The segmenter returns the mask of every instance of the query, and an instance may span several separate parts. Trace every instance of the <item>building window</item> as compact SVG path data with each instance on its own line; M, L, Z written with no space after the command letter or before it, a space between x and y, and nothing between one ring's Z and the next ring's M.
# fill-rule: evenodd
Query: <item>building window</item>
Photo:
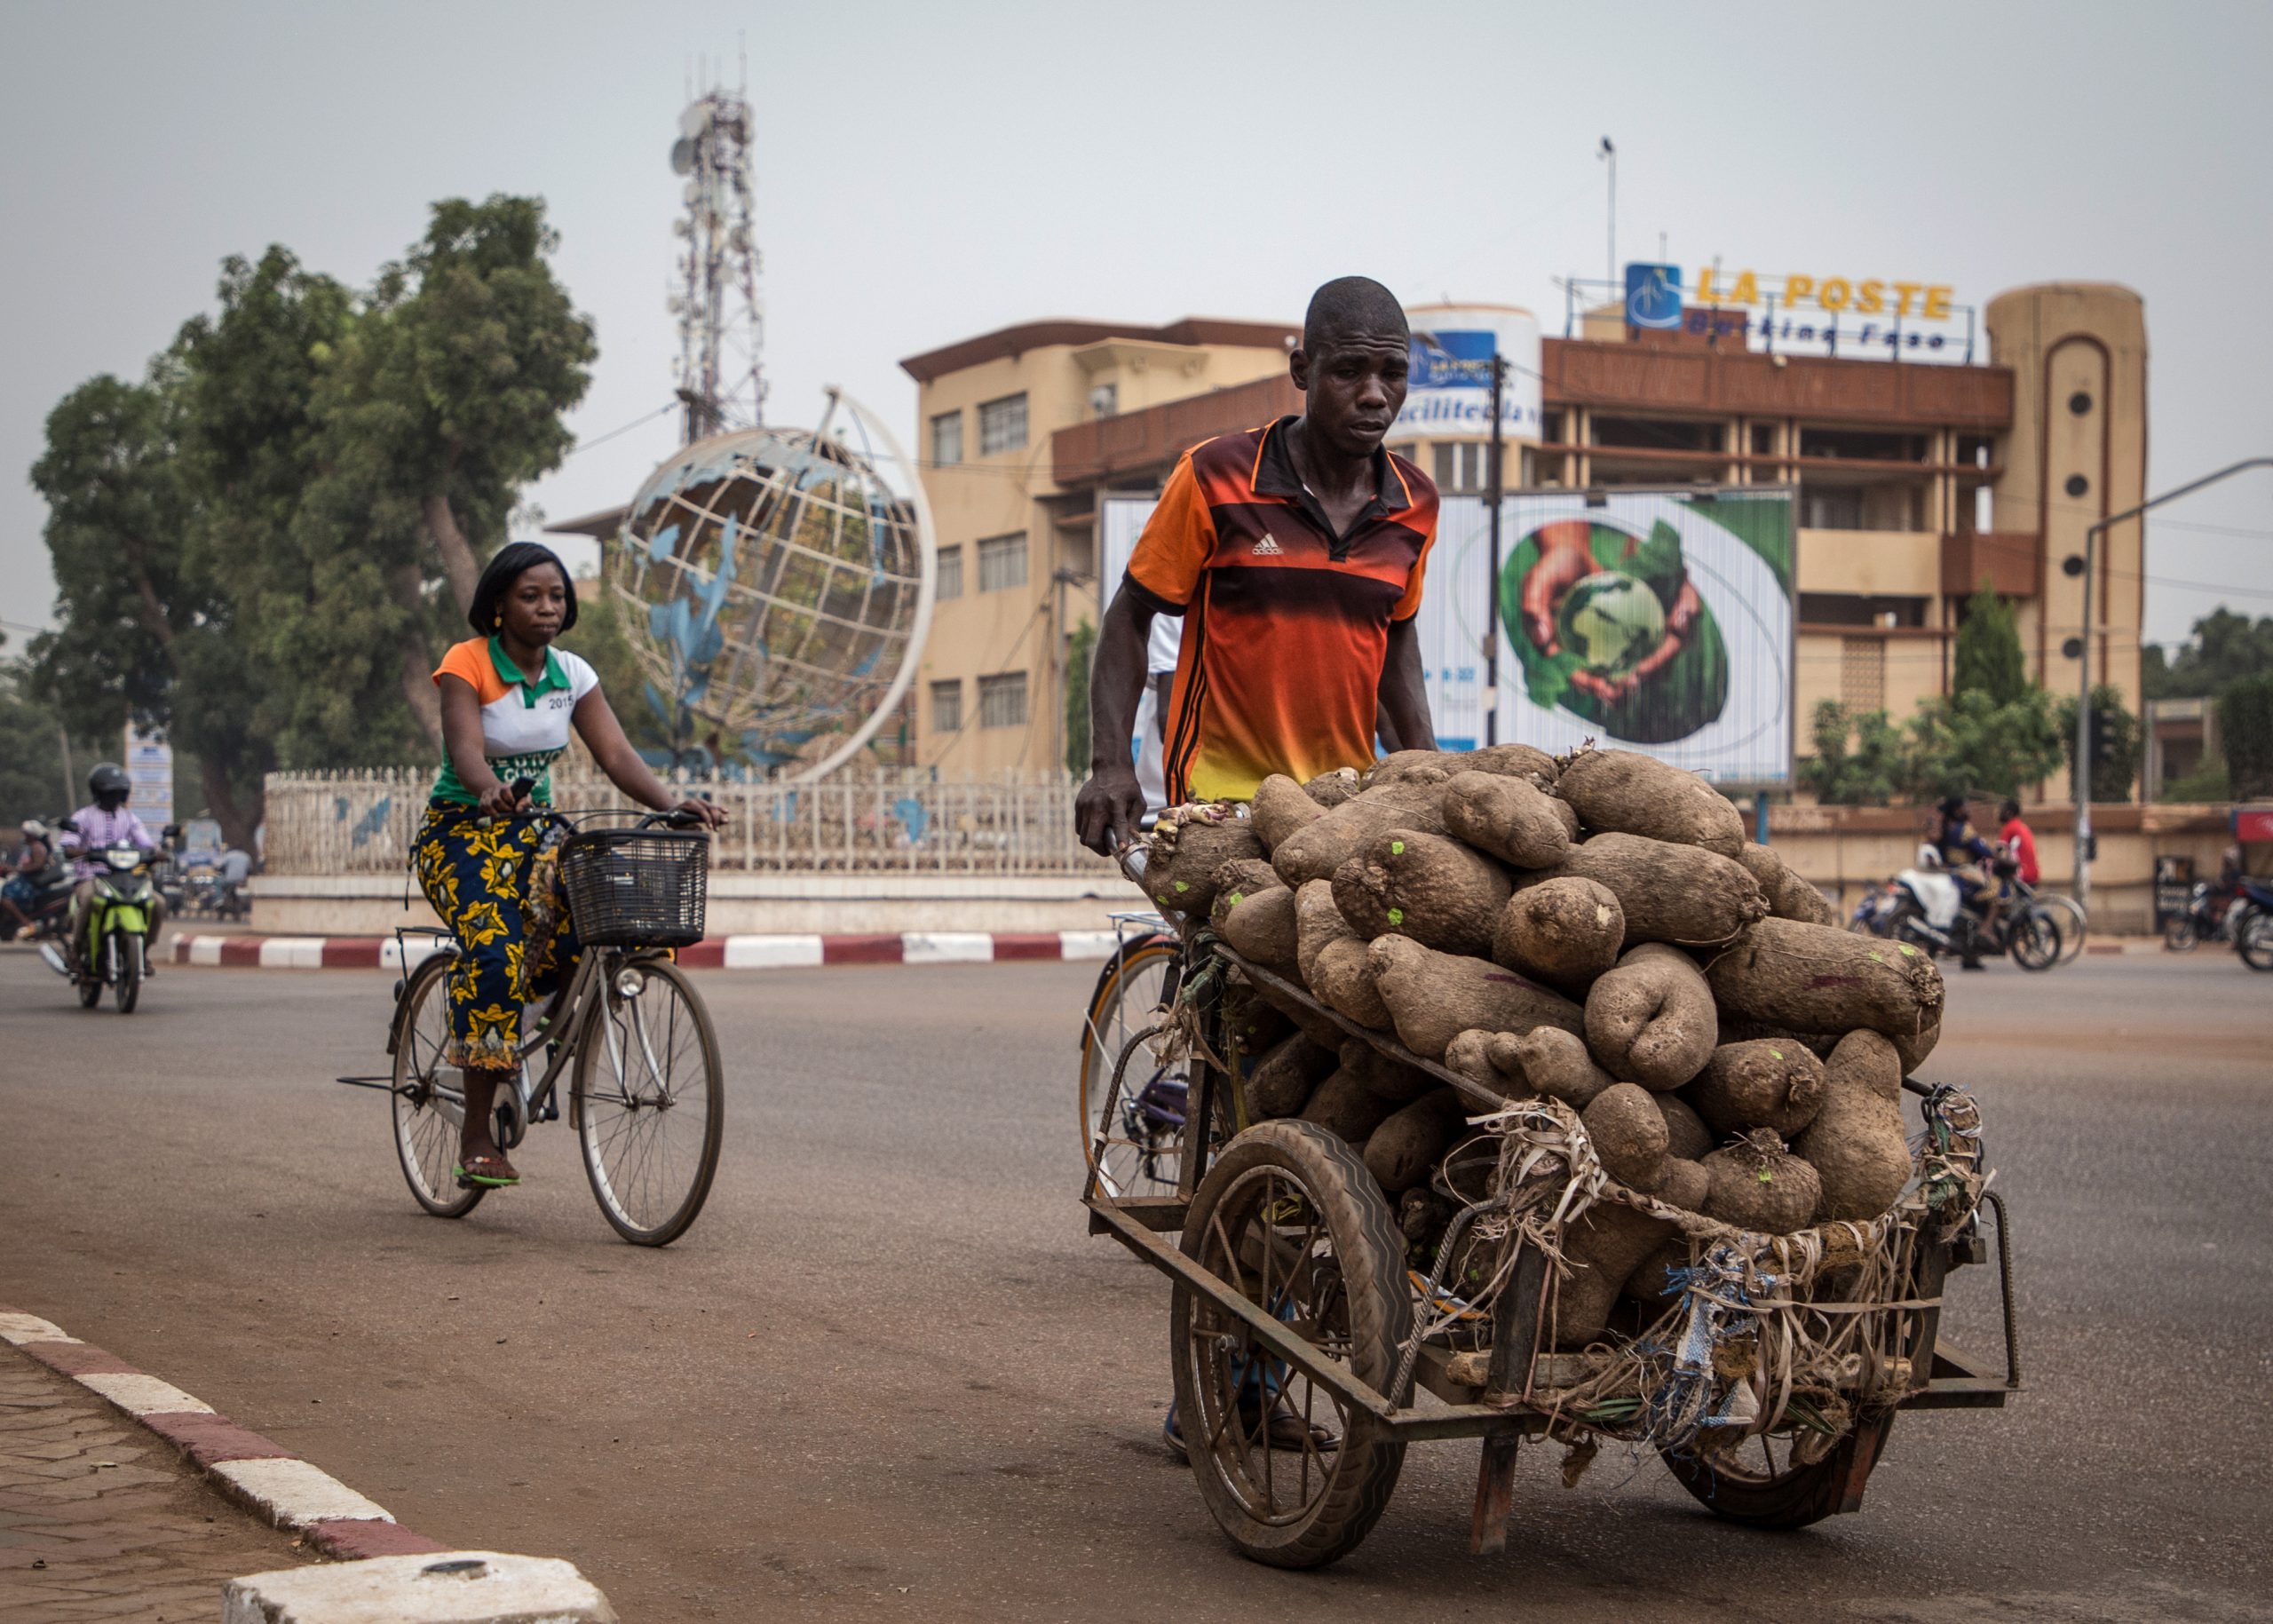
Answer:
M1565 420L1562 411L1547 411L1542 414L1540 437L1543 443L1551 445L1564 443L1565 436Z
M1437 443L1434 448L1435 480L1440 491L1455 494L1479 494L1488 489L1488 468L1490 448L1488 442Z
M935 594L938 600L960 598L963 592L963 557L962 545L941 546L937 550Z
M980 404L978 408L979 426L979 454L983 456L1019 449L1027 444L1027 396L1024 392Z
M931 460L936 466L947 466L960 463L963 458L962 417L959 410L936 415L931 418Z
M931 729L937 733L953 733L962 727L962 689L960 679L935 682L931 685Z
M1750 448L1753 455L1762 456L1771 456L1777 454L1778 428L1775 424L1756 423L1750 425Z
M980 726L986 729L1025 726L1028 721L1027 676L1024 671L981 677L978 679Z
M1667 420L1600 416L1593 417L1590 427L1591 444L1605 448L1626 448L1718 452L1723 450L1723 424L1717 421Z
M1857 530L1864 528L1864 491L1859 487L1810 487L1802 489L1801 525L1806 528Z
M1875 638L1845 638L1841 639L1841 702L1851 712L1868 712L1885 709L1886 640Z
M1028 579L1028 539L1025 532L982 540L978 543L978 589L982 593L1025 587Z

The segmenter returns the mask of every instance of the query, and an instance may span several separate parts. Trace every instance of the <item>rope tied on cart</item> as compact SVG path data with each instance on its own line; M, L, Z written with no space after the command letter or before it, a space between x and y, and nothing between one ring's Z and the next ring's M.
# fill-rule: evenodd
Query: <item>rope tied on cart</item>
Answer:
M1553 1414L1635 1445L1665 1450L1715 1449L1746 1435L1791 1425L1800 1454L1820 1456L1861 1417L1898 1401L1912 1382L1905 1359L1911 1316L1939 1304L1908 1295L1922 1232L1936 1240L1961 1224L1976 1208L1989 1179L1981 1168L1978 1108L1965 1091L1944 1086L1927 1095L1912 1189L1892 1210L1869 1222L1834 1222L1786 1236L1747 1232L1619 1184L1604 1170L1578 1114L1556 1100L1533 1100L1472 1121L1500 1137L1497 1189L1514 1190L1556 1162L1571 1170L1553 1200L1485 1215L1476 1224L1477 1240L1502 1247L1487 1285L1466 1306L1480 1310L1505 1287L1522 1245L1538 1246L1555 1283L1570 1274L1562 1243L1569 1224L1604 1201L1625 1206L1669 1223L1689 1241L1690 1264L1668 1271L1671 1305L1623 1345L1598 1343L1585 1351L1589 1375L1554 1394ZM1551 1294L1541 1321L1552 1324Z

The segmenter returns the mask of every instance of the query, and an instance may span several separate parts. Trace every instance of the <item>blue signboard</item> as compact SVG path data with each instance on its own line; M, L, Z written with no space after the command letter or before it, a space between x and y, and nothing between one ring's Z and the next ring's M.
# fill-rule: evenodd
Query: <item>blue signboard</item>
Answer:
M1489 388L1492 377L1492 362L1496 353L1497 335L1489 330L1442 330L1414 333L1408 370L1409 388Z
M1636 328L1670 329L1681 327L1683 313L1680 267L1667 264L1628 263L1625 274L1625 305L1627 323Z

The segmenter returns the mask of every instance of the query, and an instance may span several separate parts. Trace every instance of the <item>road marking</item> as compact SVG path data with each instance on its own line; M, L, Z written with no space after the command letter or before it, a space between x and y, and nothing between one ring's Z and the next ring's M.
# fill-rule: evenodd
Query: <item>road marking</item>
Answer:
M80 1340L67 1335L51 1322L29 1314L13 1311L0 1311L0 1340L15 1346L28 1342L76 1343Z
M137 1416L167 1414L215 1414L210 1406L162 1379L144 1374L86 1374L74 1378L130 1414Z
M296 1528L328 1519L395 1520L387 1510L306 1461L289 1458L223 1461L209 1470L279 1527Z
M910 965L954 963L991 963L994 958L994 936L987 932L907 932L902 934L902 962Z
M758 969L817 967L824 963L823 938L818 934L774 933L730 935L725 939L724 967L729 969Z

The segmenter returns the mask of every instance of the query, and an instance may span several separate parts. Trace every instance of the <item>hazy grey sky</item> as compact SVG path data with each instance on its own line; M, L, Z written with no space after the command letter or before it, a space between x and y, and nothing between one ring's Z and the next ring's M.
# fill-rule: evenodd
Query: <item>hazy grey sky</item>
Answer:
M748 38L774 420L812 422L824 382L840 382L907 432L915 400L899 358L997 326L1052 313L1156 322L1191 313L1292 320L1317 281L1357 270L1411 298L1527 303L1559 331L1558 273L1602 274L1605 218L1599 137L1618 142L1620 257L1652 254L1663 232L1673 259L1947 281L1968 304L2026 281L2115 280L2145 295L2150 347L2152 488L2273 447L2273 314L2247 295L2273 262L2273 5L2116 1L1900 5L1068 4L0 4L0 620L44 623L52 593L28 470L55 400L97 372L137 376L186 316L210 305L221 257L285 242L307 264L359 285L419 234L432 199L506 191L544 195L562 239L558 270L598 328L601 358L574 430L593 440L669 400L676 338L663 306L679 186L666 161L694 58L730 65ZM2251 475L2150 527L2148 637L2172 639L2221 598L2251 614L2273 613L2273 475ZM628 499L675 432L661 418L572 458L530 494L556 519Z

